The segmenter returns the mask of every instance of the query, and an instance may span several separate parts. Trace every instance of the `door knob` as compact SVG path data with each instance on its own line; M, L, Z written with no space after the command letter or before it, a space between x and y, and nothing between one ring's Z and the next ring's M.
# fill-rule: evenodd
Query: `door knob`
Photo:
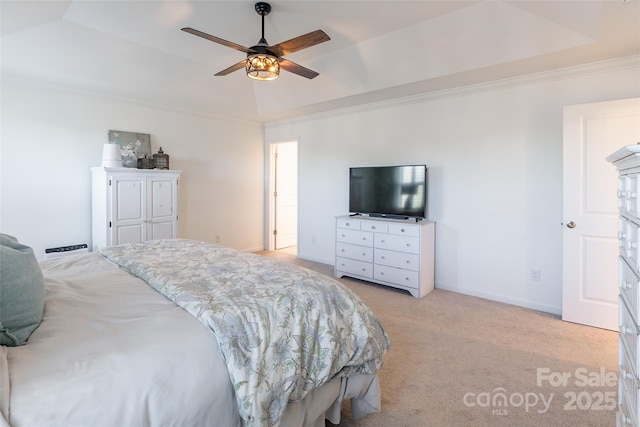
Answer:
M567 227L572 229L576 227L576 223L573 221L571 221L566 224Z

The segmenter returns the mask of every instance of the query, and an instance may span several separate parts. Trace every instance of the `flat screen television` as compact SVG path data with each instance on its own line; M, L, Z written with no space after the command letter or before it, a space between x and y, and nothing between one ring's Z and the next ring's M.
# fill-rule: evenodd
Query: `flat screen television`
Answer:
M396 218L426 218L427 206L427 165L400 165L396 166L351 167L349 177L349 212L356 214L366 214L373 216Z

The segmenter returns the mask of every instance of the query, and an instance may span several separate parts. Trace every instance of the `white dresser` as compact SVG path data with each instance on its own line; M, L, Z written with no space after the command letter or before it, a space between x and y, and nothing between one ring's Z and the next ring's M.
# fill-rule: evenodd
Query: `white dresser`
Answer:
M640 342L639 338L640 304L640 261L638 247L640 236L640 204L638 183L640 178L640 146L636 145L621 148L606 159L614 164L619 173L617 196L620 215L618 236L619 246L619 275L618 279L619 295L618 307L619 313L619 374L617 426L639 426L640 395L639 391L640 377Z
M165 238L176 238L178 230L178 184L181 171L171 170L156 170L125 168L92 167L92 251L103 247L126 243L136 243L144 241Z
M384 219L359 216L341 216L336 218L336 244L335 277L347 276L409 291L416 298L423 297L434 289L434 263L435 223L426 221Z

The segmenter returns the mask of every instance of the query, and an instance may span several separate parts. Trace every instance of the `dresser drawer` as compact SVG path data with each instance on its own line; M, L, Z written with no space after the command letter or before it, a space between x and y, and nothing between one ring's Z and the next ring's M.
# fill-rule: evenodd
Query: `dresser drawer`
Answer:
M625 192L626 186L626 178L622 176L618 178L617 204L620 212L621 213L625 213L626 211L626 196Z
M623 346L626 350L630 360L637 360L640 355L638 336L639 335L638 328L631 315L624 299L620 296L618 301L619 323L619 336L621 341L624 345Z
M365 231L348 229L337 229L336 236L337 242L340 242L372 247L373 245L373 233Z
M405 224L393 223L389 223L389 233L391 234L407 236L419 237L420 233L420 226Z
M625 425L637 426L638 417L639 393L639 383L637 378L623 366L619 366L618 392L619 394L618 400L619 408L624 415L625 421L629 420L632 422Z
M351 274L362 277L367 278L373 278L373 264L365 262L341 257L336 257L336 271L345 274Z
M638 310L640 306L639 298L640 294L639 290L640 282L637 275L621 256L619 259L619 282L618 284L620 292L629 309L631 316L637 325L640 318Z
M388 224L380 221L364 220L361 223L361 230L363 230L375 232L387 233L388 231Z
M374 278L380 281L387 282L405 287L417 289L419 284L419 273L416 271L407 270L403 269L379 265L375 265L374 270Z
M360 220L349 218L337 218L336 220L336 224L337 228L341 228L350 229L360 230L361 222Z
M375 248L379 248L384 249L419 254L419 247L420 239L416 237L388 234L383 234L375 233Z
M338 242L336 245L336 256L357 260L371 263L373 260L373 248L371 247L354 245L345 243Z
M623 248L621 248L621 254L627 258L635 271L637 272L640 266L638 256L638 242L639 230L638 225L630 221L626 220L624 222L624 227L621 231L623 240Z
M638 174L628 174L630 175L625 176L625 188L624 192L625 204L625 212L630 215L636 217L640 216L638 213Z
M393 251L381 249L376 249L374 258L376 264L384 265L394 267L415 271L419 271L420 265L420 260L419 255L410 253Z

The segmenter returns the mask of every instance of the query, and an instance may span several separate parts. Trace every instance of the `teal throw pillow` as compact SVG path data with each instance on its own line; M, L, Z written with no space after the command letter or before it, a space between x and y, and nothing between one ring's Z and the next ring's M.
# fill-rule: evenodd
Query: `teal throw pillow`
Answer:
M45 289L43 276L33 250L29 247L18 242L17 238L4 234L0 234L0 345L17 346L25 344L30 335L40 324L43 313L45 298Z

